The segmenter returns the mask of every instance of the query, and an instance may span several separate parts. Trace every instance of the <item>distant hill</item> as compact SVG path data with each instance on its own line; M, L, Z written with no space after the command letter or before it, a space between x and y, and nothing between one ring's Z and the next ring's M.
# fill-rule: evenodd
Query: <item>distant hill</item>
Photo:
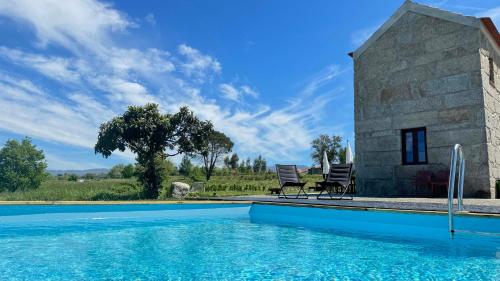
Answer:
M47 170L48 173L52 175L56 176L60 174L74 174L78 176L83 176L88 173L94 174L96 175L107 174L110 170L111 169L103 168L98 168L96 169L76 170Z

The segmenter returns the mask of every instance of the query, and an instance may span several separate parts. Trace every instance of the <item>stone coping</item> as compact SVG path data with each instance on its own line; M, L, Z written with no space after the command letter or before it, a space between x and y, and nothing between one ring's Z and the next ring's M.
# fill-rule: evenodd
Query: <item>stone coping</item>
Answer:
M425 198L386 198L364 197L356 197L352 200L318 200L314 197L309 199L284 199L273 196L240 196L238 197L220 197L219 200L240 200L251 201L257 203L283 204L308 206L317 207L331 207L357 209L361 209L365 210L372 209L384 210L405 211L429 212L440 213L447 213L448 210L447 199ZM500 216L500 200L494 199L464 199L464 209L467 211L460 214L481 215L487 215Z
M154 204L251 204L253 201L237 200L219 200L221 199L213 200L206 199L208 200L200 199L202 200L141 200L119 201L0 201L0 206L3 205L129 205Z
M283 199L272 196L258 195L254 196L221 197L213 198L202 198L194 200L142 200L120 201L0 201L0 206L17 205L113 205L168 204L253 204L251 203L264 204L283 205L305 207L336 208L346 209L367 210L393 211L410 212L433 213L443 214L447 213L447 199L425 198L386 198L364 197L356 197L352 200L318 200L314 197L309 199ZM500 217L500 200L490 199L464 199L464 207L466 211L459 215L490 215L496 217Z

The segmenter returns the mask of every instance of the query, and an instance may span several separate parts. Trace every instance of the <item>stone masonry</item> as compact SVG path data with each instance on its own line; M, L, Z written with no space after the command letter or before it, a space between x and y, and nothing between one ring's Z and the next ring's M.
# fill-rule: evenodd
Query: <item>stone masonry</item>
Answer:
M494 180L500 176L500 73L497 67L500 63L498 47L481 26L480 19L453 14L407 1L394 16L361 47L353 53L354 63L354 83L357 190L361 195L378 196L415 196L419 194L414 183L417 171L422 170L436 171L449 169L451 148L456 142L463 145L466 162L466 173L464 191L466 197L495 197ZM423 165L402 165L401 129L426 127L428 164ZM494 82L490 81L490 58L494 65Z

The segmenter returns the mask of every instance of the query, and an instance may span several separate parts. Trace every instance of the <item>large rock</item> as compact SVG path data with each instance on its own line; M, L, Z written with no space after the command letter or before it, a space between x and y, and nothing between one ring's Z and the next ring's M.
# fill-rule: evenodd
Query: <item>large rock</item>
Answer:
M182 199L189 193L190 189L190 185L185 183L179 182L172 182L171 186L172 196L174 198L178 199Z

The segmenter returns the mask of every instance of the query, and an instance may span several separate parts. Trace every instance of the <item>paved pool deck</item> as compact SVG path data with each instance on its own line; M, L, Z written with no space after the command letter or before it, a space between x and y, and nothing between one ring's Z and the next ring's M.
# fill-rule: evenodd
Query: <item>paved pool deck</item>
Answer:
M371 209L415 210L420 211L447 212L448 208L447 198L389 198L367 197L354 197L353 200L319 200L314 196L310 196L309 199L291 199L277 198L277 196L263 195L254 195L252 196L220 197L217 200L228 200L234 202L239 200L247 202L272 203L275 204L294 204L318 206L325 206L354 208ZM500 215L500 199L464 199L463 202L465 211L474 214L493 214Z
M190 199L188 200L152 200L110 201L0 201L0 206L3 205L111 205L134 204L240 204L261 203L325 207L352 208L370 210L417 211L447 213L447 198L391 198L369 197L354 197L353 200L317 200L313 194L309 199L289 199L277 198L277 196L263 195L253 195L251 196L215 197ZM471 214L500 216L500 199L464 199L464 207L467 212Z

